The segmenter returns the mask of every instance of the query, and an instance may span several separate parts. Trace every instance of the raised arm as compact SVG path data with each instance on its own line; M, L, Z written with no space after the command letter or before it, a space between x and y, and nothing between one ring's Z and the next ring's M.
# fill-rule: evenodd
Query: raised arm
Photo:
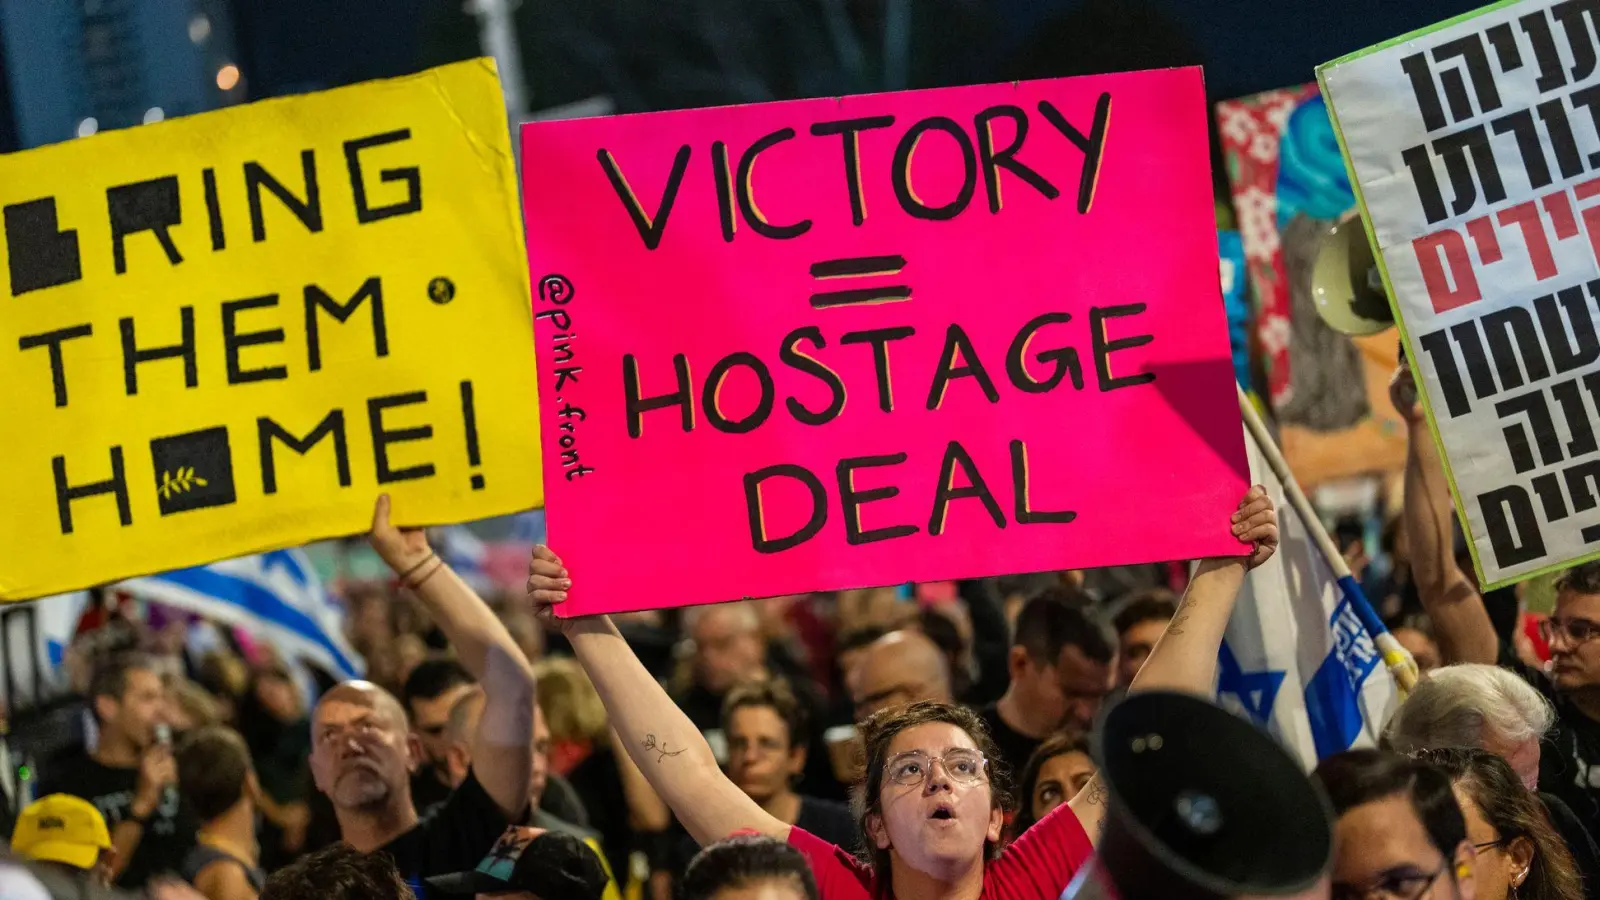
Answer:
M1231 528L1240 541L1254 546L1249 556L1212 558L1201 562L1189 584L1175 614L1128 689L1130 693L1158 690L1178 691L1207 696L1215 689L1217 655L1237 597L1247 572L1267 561L1278 547L1277 514L1264 488L1257 486L1250 490L1232 517ZM1106 808L1107 789L1098 774L1068 803L1093 842L1098 844Z
M473 773L507 819L520 817L528 809L532 774L532 740L535 680L532 668L503 625L485 602L430 548L422 529L397 529L389 522L390 502L386 493L377 499L370 542L408 588L419 597L465 667L483 685L485 705L473 743Z
M703 736L645 668L607 616L557 620L602 700L612 724L628 754L654 790L697 842L703 845L748 829L786 842L791 827L767 813L725 776ZM551 606L564 602L572 581L558 558L545 546L533 550L528 587L530 596L543 617L552 618Z
M1408 428L1408 450L1405 470L1403 515L1419 597L1433 624L1445 663L1496 663L1499 641L1480 594L1455 561L1453 533L1454 513L1447 478L1418 400L1411 370L1402 362L1391 383L1391 399Z
M628 812L628 827L636 833L652 834L664 832L671 826L671 813L630 756L624 743L615 730L611 728L609 735Z

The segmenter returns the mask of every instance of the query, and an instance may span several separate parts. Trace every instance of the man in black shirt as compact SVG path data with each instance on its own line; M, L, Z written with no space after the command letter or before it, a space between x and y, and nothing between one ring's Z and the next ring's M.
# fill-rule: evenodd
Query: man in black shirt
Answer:
M1433 623L1445 663L1495 663L1514 670L1549 699L1556 710L1555 726L1540 748L1538 789L1564 800L1592 834L1600 832L1600 639L1600 564L1589 563L1567 570L1557 581L1556 610L1546 624L1552 659L1549 674L1522 663L1510 643L1500 639L1474 580L1458 566L1453 549L1453 509L1445 473L1416 397L1410 372L1403 364L1391 384L1391 400L1409 428L1404 515L1419 596Z
M1010 653L1010 683L999 701L979 710L1001 752L1004 763L1012 773L1020 773L1042 740L1061 727L1072 727L1086 733L1113 683L1115 646L1107 629L1086 611L1087 599L1066 587L1051 588L1027 601L1019 614Z
M1591 833L1600 831L1600 642L1594 639L1600 636L1600 564L1586 563L1563 572L1557 579L1557 610L1545 624L1552 655L1550 674L1523 663L1509 643L1499 642L1497 663L1519 674L1550 701L1556 712L1555 726L1542 743L1539 758L1539 791L1555 795L1569 806Z
M500 621L477 594L433 553L422 530L399 530L389 523L389 497L381 496L377 503L370 540L380 555L420 599L483 690L486 707L475 737L473 771L445 802L420 818L411 799L410 770L420 761L399 702L384 690L367 682L347 682L324 694L313 715L311 766L317 788L332 800L344 842L361 852L384 852L393 858L402 876L423 896L422 878L472 868L493 846L507 825L526 816L530 791L535 687L532 669Z
M90 688L91 704L98 727L98 742L92 752L57 764L42 772L39 794L68 793L93 802L107 822L115 851L114 875L116 886L132 890L143 888L153 876L178 871L195 840L196 823L182 807L176 787L177 772L170 745L156 737L166 727L166 692L150 658L131 654L116 657L95 671Z
M413 801L420 814L447 798L451 789L445 758L450 745L445 736L449 716L457 701L474 687L474 682L470 673L455 660L446 658L426 659L415 667L405 681L401 698L422 751L423 763L412 778Z

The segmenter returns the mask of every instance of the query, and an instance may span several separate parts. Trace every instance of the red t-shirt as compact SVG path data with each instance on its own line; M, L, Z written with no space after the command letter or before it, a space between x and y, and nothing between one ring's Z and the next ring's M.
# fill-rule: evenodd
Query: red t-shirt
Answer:
M986 864L981 900L1058 900L1079 868L1094 854L1092 843L1069 805L1063 803L1002 851L998 859ZM870 869L844 850L798 828L791 829L788 843L805 855L815 875L822 900L872 900L876 881Z

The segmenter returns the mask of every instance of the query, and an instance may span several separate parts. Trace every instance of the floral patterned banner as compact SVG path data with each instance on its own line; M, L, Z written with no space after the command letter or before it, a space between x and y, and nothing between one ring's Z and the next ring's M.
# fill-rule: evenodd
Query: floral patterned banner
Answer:
M1395 336L1389 333L1348 341L1316 321L1294 321L1293 275L1307 278L1318 226L1340 218L1356 204L1323 100L1315 83L1275 90L1218 104L1217 114L1249 284L1256 297L1254 331L1267 375L1267 398L1280 419L1280 438L1286 457L1303 485L1312 485L1361 473L1394 470L1403 464L1404 434L1388 403L1386 384L1397 362ZM1365 397L1348 395L1345 385L1361 383Z

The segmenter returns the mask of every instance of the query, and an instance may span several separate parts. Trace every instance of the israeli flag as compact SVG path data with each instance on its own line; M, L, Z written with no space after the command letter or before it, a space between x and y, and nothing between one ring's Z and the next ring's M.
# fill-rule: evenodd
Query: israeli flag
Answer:
M116 588L141 598L197 613L217 622L239 627L259 638L272 642L287 660L310 662L343 679L359 677L365 669L363 660L348 643L343 632L344 610L328 596L309 558L301 549L270 552L198 567L132 579L118 584Z
M1307 527L1287 501L1283 488L1247 433L1246 438L1254 480L1267 488L1278 508L1281 544L1273 559L1247 576L1219 653L1217 696L1219 705L1246 716L1273 734L1309 771L1323 758L1349 749L1374 746L1382 727L1400 699L1395 681L1385 667L1370 628L1379 628L1353 579L1336 579Z

